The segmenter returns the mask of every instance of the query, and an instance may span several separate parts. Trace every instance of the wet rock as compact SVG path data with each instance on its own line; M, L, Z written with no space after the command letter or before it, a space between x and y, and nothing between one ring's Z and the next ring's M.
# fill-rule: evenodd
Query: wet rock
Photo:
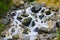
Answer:
M43 13L45 10L44 8L41 12Z
M9 40L13 40L11 39L6 39Z
M47 28L41 27L38 32L38 34L45 33L49 33Z
M39 31L39 28L35 28L34 31L37 32Z
M37 7L32 7L31 10L33 13L38 13L41 9L41 7L39 6L35 6Z
M24 34L28 34L29 29L25 29L23 32Z
M46 13L45 11L46 15L50 15L51 13L51 11L46 11Z
M60 23L58 22L56 22L56 27L59 28L60 28Z
M26 26L30 26L29 25L32 19L31 18L27 18L23 20L22 24Z
M39 17L41 20L44 16L45 15L39 15Z
M24 17L28 17L29 15L25 13L24 13L20 16Z
M32 25L30 26L35 26L35 23L36 22L32 21Z
M23 19L21 17L17 17L17 20L21 21L19 20Z
M13 27L11 30L12 33L16 31L15 30Z
M17 14L13 13L12 12L11 16L15 16Z

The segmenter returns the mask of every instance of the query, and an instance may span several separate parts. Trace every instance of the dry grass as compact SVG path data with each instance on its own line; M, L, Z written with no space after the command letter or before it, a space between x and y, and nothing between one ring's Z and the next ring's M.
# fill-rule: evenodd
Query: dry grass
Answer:
M36 0L37 2L41 4L41 3L45 3L47 5L45 6L52 7L60 7L60 0Z

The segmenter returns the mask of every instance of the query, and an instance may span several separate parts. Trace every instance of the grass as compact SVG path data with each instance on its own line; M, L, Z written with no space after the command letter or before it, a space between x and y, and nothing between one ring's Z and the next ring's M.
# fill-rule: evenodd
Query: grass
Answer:
M60 0L36 0L37 2L41 4L41 3L45 3L46 5L50 7L54 6L55 7L59 7L60 5Z

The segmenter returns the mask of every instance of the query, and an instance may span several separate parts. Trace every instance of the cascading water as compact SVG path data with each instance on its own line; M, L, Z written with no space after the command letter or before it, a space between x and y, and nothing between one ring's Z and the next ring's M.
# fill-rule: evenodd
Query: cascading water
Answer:
M38 35L38 33L34 31L35 30L35 28L39 28L40 29L42 27L48 28L48 25L47 22L44 23L44 21L46 21L46 17L51 17L54 13L51 11L52 12L51 15L45 15L46 14L41 12L44 9L45 11L47 11L47 8L46 7L40 7L37 9L38 12L37 13L32 12L31 9L33 6L32 4L30 7L27 8L22 10L17 10L15 13L16 15L13 16L13 21L11 25L14 25L8 31L11 34L9 36L5 37L6 39L12 38L12 36L16 34L22 33L20 29L23 28L21 26L18 25L22 25L23 20L24 21L24 19L26 19L26 18L31 18L32 19L29 25L27 24L28 26L25 27L25 28L28 28L31 31L27 35L30 36L30 40L34 40L36 35ZM24 13L24 14L28 14L28 17L23 17L20 15L23 14L23 12L25 9L26 13ZM22 17L22 20L19 20L17 19L18 16L21 16ZM13 32L10 31L14 28L15 31ZM40 15L44 15L44 16L40 16ZM35 24L32 23L34 21ZM41 8L39 11L38 9ZM34 26L31 25L33 24ZM35 11L37 11L34 9ZM39 17L40 16L40 18ZM40 18L42 18L40 19ZM41 21L43 21L41 22ZM30 19L29 19L30 20ZM24 25L25 26L25 25Z

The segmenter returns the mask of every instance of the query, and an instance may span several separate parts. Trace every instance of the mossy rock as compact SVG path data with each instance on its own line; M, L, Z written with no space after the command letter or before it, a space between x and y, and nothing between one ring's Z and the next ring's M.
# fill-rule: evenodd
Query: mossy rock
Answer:
M21 23L24 24L22 25L29 26L30 22L31 22L32 18L28 18L24 19L25 20Z
M18 20L21 20L23 18L21 17L17 17Z
M29 29L25 29L23 32L24 34L28 34Z
M45 11L46 15L50 15L51 13L51 11L46 11L46 13Z
M17 34L13 36L13 39L19 39L19 34L18 36Z
M28 17L29 15L25 13L24 13L20 16L24 17Z

